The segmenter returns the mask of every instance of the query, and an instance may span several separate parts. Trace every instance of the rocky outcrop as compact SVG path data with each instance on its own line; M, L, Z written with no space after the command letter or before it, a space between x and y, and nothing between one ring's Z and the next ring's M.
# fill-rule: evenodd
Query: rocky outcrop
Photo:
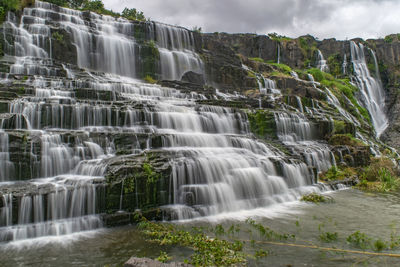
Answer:
M77 63L77 51L75 45L73 45L73 39L72 41L71 36L66 30L60 29L53 29L51 35L52 33L52 39L51 37L52 43L51 43L53 59L60 61L60 62L72 64L76 65Z
M241 92L250 89L258 88L257 80L253 77L249 76L248 72L242 68L242 63L238 55L237 56L231 48L216 40L207 35L204 35L202 41L202 48L203 48L201 56L204 61L207 83L222 90L227 90L231 92L236 91Z
M205 85L204 75L197 73L196 73L192 71L188 71L183 75L181 80L184 82L187 82L196 84L201 85Z
M120 156L109 159L107 163L106 180L108 185L105 196L106 200L106 213L110 214L122 210L130 212L141 210L148 213L148 219L162 219L162 214L157 208L163 205L169 204L171 168L170 161L172 155L164 151L151 150L151 152L138 155L132 155ZM149 211L154 210L154 213Z

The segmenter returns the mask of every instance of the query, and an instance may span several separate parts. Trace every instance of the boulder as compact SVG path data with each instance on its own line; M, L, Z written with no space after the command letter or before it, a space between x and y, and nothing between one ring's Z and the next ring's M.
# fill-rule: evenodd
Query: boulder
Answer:
M185 82L187 82L200 85L204 85L205 83L204 75L202 74L196 73L192 71L188 71L183 75L181 80Z

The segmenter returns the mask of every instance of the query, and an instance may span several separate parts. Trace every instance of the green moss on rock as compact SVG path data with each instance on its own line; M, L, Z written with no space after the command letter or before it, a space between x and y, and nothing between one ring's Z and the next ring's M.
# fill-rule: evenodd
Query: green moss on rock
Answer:
M251 111L247 112L248 119L250 124L250 128L251 132L257 136L259 138L263 139L267 139L276 138L276 126L275 122L274 113L266 110L257 110L255 111Z

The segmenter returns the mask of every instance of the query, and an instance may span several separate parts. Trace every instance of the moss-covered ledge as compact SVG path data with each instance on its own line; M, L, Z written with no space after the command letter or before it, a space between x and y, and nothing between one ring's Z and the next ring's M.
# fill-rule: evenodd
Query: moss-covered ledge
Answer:
M109 159L107 163L106 178L107 187L105 195L105 202L106 204L105 211L108 215L119 211L132 212L136 210L141 210L145 212L156 209L160 206L168 204L170 179L171 173L170 157L169 153L165 151L153 151L145 152L139 155L131 155L119 156Z

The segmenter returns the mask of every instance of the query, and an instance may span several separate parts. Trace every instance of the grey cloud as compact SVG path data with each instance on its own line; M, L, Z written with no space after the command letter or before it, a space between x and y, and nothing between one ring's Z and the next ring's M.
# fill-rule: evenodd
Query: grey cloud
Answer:
M383 36L400 28L400 21L395 11L400 9L400 2L395 0L204 0L200 1L188 0L104 0L105 6L116 11L121 11L125 6L134 7L144 12L146 16L158 21L190 28L194 26L201 26L205 32L249 32L262 34L273 32L294 37L308 33L320 38L336 37L340 39L358 37L366 38Z

